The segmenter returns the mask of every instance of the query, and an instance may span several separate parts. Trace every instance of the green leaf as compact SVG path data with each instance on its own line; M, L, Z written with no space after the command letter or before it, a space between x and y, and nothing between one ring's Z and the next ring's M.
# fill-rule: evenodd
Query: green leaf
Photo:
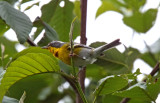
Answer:
M103 103L120 103L120 101L124 98L112 95L105 95L104 97L103 95L102 102Z
M159 78L157 82L153 82L153 83L147 85L147 89L146 90L151 97L152 98L155 100L157 99L158 95L160 92L160 87L159 89L160 84L160 80Z
M6 56L3 61L3 66L5 66L9 61L12 56L13 58L13 54L14 56L17 52L15 48L15 46L16 42L13 42L8 40L4 37L2 37L4 36L0 37L0 44L3 44L5 48L4 55L5 56ZM2 53L1 54L2 51L0 47L0 58ZM0 60L0 66L2 66L2 62Z
M160 40L159 38L156 42L155 40L155 44L154 42L150 47L149 46L150 52L148 52L148 48L144 48L146 49L146 52L142 54L141 59L145 61L146 63L152 67L154 67L157 62L158 60L159 62L160 57L159 59L160 55Z
M2 36L10 27L1 19L0 20L0 36Z
M27 16L23 13L15 9L8 3L4 1L0 1L0 16L16 33L18 39L20 43L24 43L27 39L29 36L29 34L32 28L32 23L28 17L29 16Z
M135 11L139 11L140 8L143 7L146 2L146 0L124 0L124 1L130 10L131 9Z
M59 6L60 0L52 0L47 4L43 5L41 9L42 13L42 15L41 19L46 22L48 23L51 22L52 19L55 14L58 4Z
M146 62L146 63L152 67L154 67L157 62L157 61L153 59L154 58L150 55L151 54L147 52L143 54L142 53L141 59ZM153 55L154 57L154 54ZM156 57L156 56L155 55L155 57ZM157 57L158 57L158 56L157 55Z
M138 12L132 13L134 14L128 17L127 16L123 18L123 22L128 26L135 30L136 31L141 33L145 33L153 26L157 16L157 11L159 10L155 9L150 9L145 12L144 13Z
M87 76L89 78L93 78L94 80L98 80L105 77L107 74L106 70L102 69L104 68L100 66L95 64L90 64L92 65L87 65L86 77Z
M131 70L133 68L133 64L135 60L141 56L141 54L138 50L138 49L133 48L129 47L131 48L126 48L126 49L124 53L125 57L125 63L129 66L127 67Z
M97 17L107 11L115 11L121 13L122 13L120 9L120 7L123 5L117 0L101 0L102 2L101 6L99 7L97 11L96 16Z
M114 95L124 97L130 98L133 99L131 98L141 101L155 101L155 99L149 94L150 93L146 91L148 87L147 87L146 83L138 83L134 85L125 90L116 92L115 91ZM153 88L152 89L153 91Z
M45 30L44 36L42 38L38 43L39 46L43 46L48 44L50 42L54 40L58 40L58 35L56 31L51 27L49 27L51 26L46 23L44 21L43 23Z
M109 94L121 89L128 85L128 80L122 77L118 76L109 76L100 80L99 85L96 89L95 92L96 95L98 95L101 94L99 95Z
M59 4L60 0L52 0L47 4L43 5L41 9L42 13L41 20L42 20L49 24L51 21L55 13L56 9ZM43 29L41 24L40 24L36 32L35 33L34 38L36 38L40 33Z
M65 0L64 3L65 3L64 7L60 7L59 4L60 3L56 0L55 2L54 0L52 1L48 4L43 7L42 8L42 14L45 14L41 16L43 17L41 17L43 21L44 21L53 27L55 30L59 35L59 40L64 41L64 42L69 41L69 35L70 27L71 23L75 16L75 14L73 12L74 6L73 2L68 1L70 0ZM80 33L80 23L77 19L74 26L73 37L74 40ZM41 31L40 28L39 30ZM66 18L67 16L67 20ZM39 32L38 30L37 32Z
M39 53L28 53L28 54L21 56L11 63L7 69L6 72L3 77L1 81L0 88L0 101L2 101L2 99L8 89L16 82L20 80L29 76L38 74L43 73L49 73L58 72L60 70L58 65L58 61L55 59L53 59L49 56L45 54Z

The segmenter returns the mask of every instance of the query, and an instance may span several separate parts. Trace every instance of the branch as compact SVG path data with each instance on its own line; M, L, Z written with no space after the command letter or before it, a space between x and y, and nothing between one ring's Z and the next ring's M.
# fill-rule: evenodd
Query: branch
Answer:
M86 36L86 25L87 11L87 0L81 0L81 31L80 38L81 36L80 41L81 44L86 44L87 39ZM79 78L80 85L82 89L83 93L85 90L85 83L86 71L86 67L82 68L81 68L78 74ZM80 97L78 95L76 98L76 103L83 103Z

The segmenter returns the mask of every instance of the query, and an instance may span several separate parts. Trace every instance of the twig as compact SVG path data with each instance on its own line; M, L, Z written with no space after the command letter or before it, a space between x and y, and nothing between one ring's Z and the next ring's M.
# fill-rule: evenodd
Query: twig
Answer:
M27 42L32 46L38 46L29 38L28 37Z
M125 98L119 103L127 103L130 99L131 98Z

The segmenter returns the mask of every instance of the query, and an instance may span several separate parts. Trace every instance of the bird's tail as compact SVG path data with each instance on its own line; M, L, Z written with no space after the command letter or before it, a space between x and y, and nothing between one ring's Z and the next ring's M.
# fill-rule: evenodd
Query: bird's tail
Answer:
M120 39L117 39L112 42L108 44L103 45L99 47L95 48L93 52L95 53L94 56L99 56L105 51L111 48L121 44Z

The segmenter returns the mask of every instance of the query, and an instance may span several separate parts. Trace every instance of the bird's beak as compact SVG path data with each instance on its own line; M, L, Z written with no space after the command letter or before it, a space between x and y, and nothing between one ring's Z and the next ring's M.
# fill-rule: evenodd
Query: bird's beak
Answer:
M42 49L48 49L50 47L48 46L43 46Z

